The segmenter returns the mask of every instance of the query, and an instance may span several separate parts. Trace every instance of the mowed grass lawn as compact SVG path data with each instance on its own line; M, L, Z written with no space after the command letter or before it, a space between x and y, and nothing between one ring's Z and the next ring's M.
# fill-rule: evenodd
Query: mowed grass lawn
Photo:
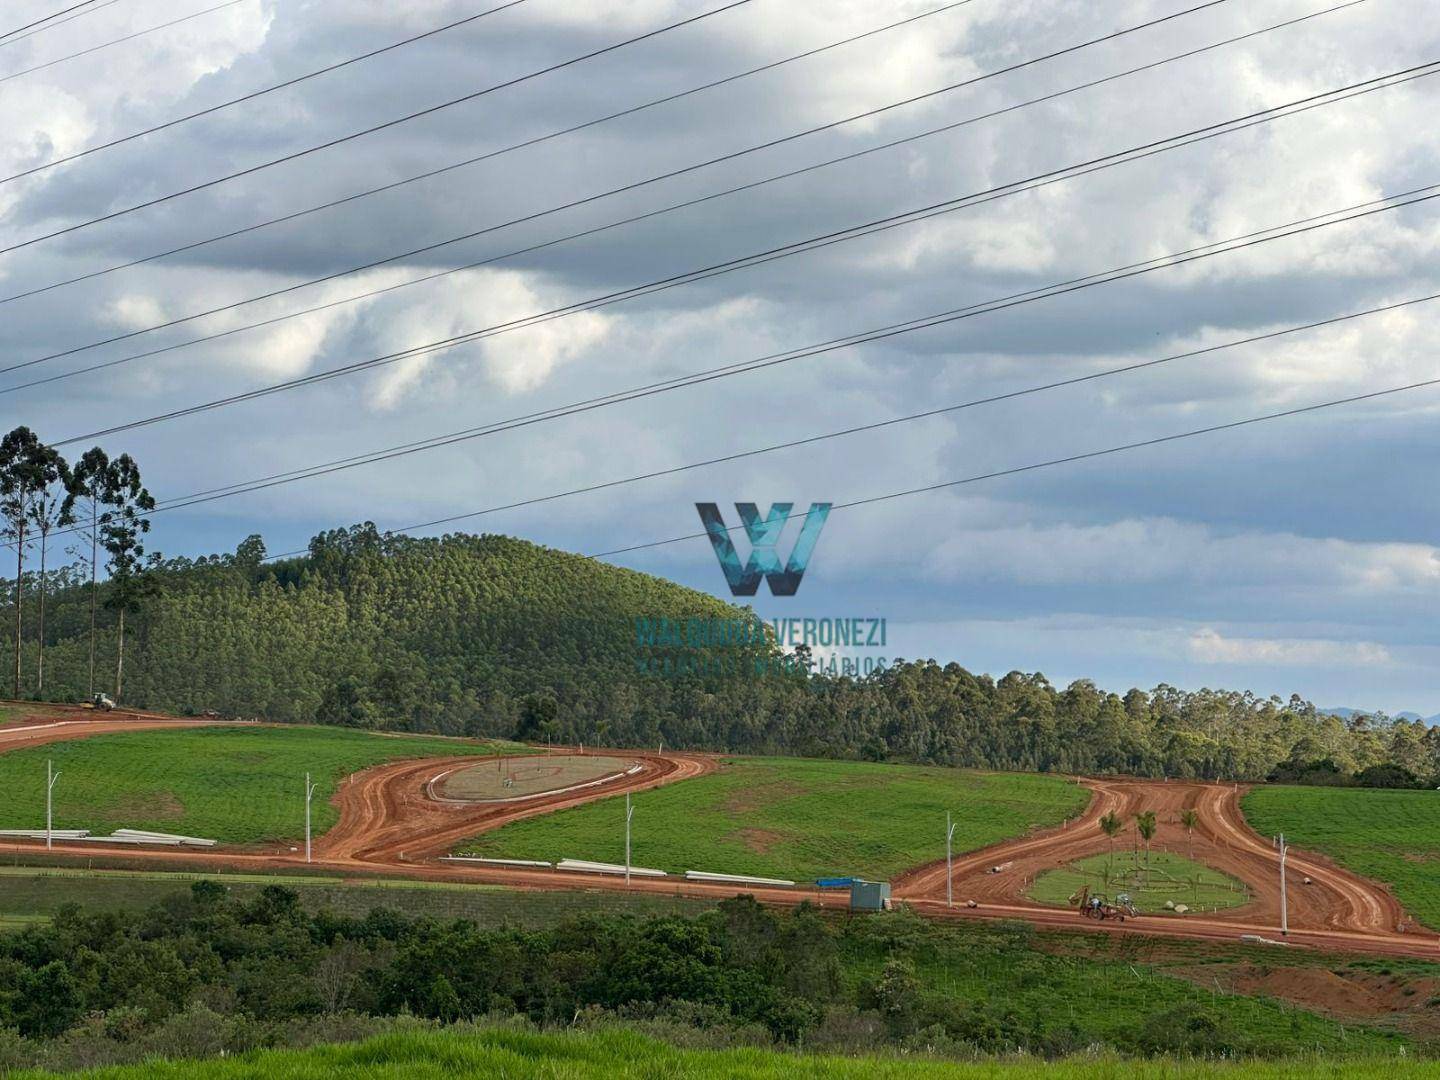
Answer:
M793 759L727 758L719 772L633 795L632 864L672 871L697 870L809 880L828 875L858 875L885 878L945 855L945 811L952 811L956 823L955 852L965 851L1025 833L1030 827L1054 825L1085 807L1090 793L1065 779L1051 776L978 773L944 768ZM553 860L564 857L620 862L624 855L624 799L614 798L515 823L462 844L461 850L482 855Z
M1086 887L1113 900L1117 894L1127 893L1141 912L1158 913L1166 911L1166 901L1187 906L1196 911L1209 911L1240 906L1250 898L1243 884L1212 868L1171 853L1154 852L1148 860L1141 854L1138 868L1132 851L1122 850L1112 856L1102 853L1041 873L1032 885L1029 896L1042 903L1067 907L1070 897Z
M1440 792L1282 786L1266 786L1254 788L1242 801L1242 809L1251 826L1267 837L1284 831L1291 844L1329 855L1346 868L1393 886L1395 893L1411 914L1433 928L1440 928Z
M256 726L164 730L108 734L0 753L0 828L44 828L46 760L50 758L61 775L54 789L54 827L107 832L121 826L214 838L231 844L303 838L305 772L318 785L311 809L316 836L335 823L337 812L329 803L338 782L359 769L408 758L502 752L509 744L489 745L448 739L392 737L337 728Z
M1218 1063L1097 1059L955 1063L917 1057L833 1057L750 1049L714 1050L679 1049L632 1032L536 1033L518 1030L492 1030L474 1034L452 1031L386 1034L361 1043L305 1049L256 1051L224 1060L193 1062L159 1061L72 1073L14 1072L16 1080L63 1076L116 1080L247 1080L262 1078L317 1080L339 1076L362 1076L370 1080L433 1080L503 1077L513 1080L573 1080L658 1077L727 1080L977 1080L1160 1080L1308 1080L1315 1077L1398 1080L1440 1076L1440 1065L1393 1057L1284 1063Z

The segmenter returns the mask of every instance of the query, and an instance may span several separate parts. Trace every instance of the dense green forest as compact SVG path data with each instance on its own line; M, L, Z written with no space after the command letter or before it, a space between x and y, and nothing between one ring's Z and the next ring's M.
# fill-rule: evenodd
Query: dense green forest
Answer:
M998 679L926 660L900 660L865 678L836 677L772 663L757 677L754 662L780 655L763 642L710 649L710 655L747 660L737 675L711 668L676 675L638 664L666 651L637 645L636 619L732 620L746 611L663 580L507 537L454 535L428 540L382 534L369 524L317 535L305 557L268 563L258 536L230 555L154 562L129 609L124 703L179 711L475 736L521 736L592 744L647 745L1025 770L1260 779L1281 767L1326 760L1348 775L1392 763L1428 779L1440 770L1440 730L1380 716L1340 720L1302 702L1213 689L1186 693L1168 686L1115 694L1082 680L1060 689L1039 674L1014 672ZM77 701L88 694L90 597L83 567L48 570L44 698ZM97 689L111 689L118 621L100 582ZM22 690L35 695L36 622L27 607L23 623ZM39 595L41 582L27 571L26 602ZM676 649L675 660L693 659L707 650ZM3 625L15 624L12 600Z

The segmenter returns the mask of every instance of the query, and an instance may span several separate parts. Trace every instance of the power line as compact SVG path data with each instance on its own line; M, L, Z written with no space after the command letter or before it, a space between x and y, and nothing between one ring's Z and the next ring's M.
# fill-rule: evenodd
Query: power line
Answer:
M692 96L860 41L966 5L973 0L956 0L939 7L796 54L574 125L537 136L469 158L329 201L98 270L0 298L0 305L165 258L297 219L460 169ZM1349 0L1342 8L1367 1ZM229 0L236 4L244 0Z
M33 28L41 27L71 12L94 5L95 0L83 0L81 2L8 31L0 33L0 43Z
M749 4L753 0L731 0L725 5L591 51L420 110L215 178L118 210L0 248L0 254L10 253L50 239L65 235L249 175L415 120L606 54Z
M1329 326L1440 299L1440 292L1302 325L1293 326L1181 353L1126 365L869 423L733 453L614 480L606 481L405 526L395 531L406 533L505 511L522 508L737 461L900 425L1156 367L1179 360L1194 358L1322 327ZM168 506L162 509L182 509L225 496L217 495L206 499ZM302 549L273 556L278 559L305 553Z
M275 316L38 379L0 387L0 395L46 385L217 340L390 293L469 270L481 268L734 195L903 146L1137 74L1367 1L1347 0L1345 3L1043 95L828 159L695 197L544 241ZM276 289L260 295L10 365L0 368L0 374L21 370L194 321L375 268L576 207L680 174L674 172L597 194L345 270ZM685 173L714 163L714 159L680 171ZM46 291L47 286L19 296Z
M361 454L164 500L165 507L209 501L214 496L240 494L388 460L571 415L782 364L991 313L1176 266L1350 222L1440 197L1440 184L1419 191L1338 210L1197 247L976 304L863 331L835 339L647 384L512 418ZM1387 306L1292 328L1290 332L1312 329L1391 309Z
M97 438L219 408L384 365L527 326L616 303L829 246L1016 194L1246 129L1279 118L1427 76L1440 69L1440 60L1320 94L1131 148L1023 180L903 212L847 228L607 294L545 312L392 353L80 435L52 444L58 446Z
M180 509L366 465L570 415L781 364L790 361L945 324L1108 283L1357 220L1440 197L1440 185L1433 186L1316 215L1193 248L980 303L750 360L728 365L409 444L164 500L155 513ZM1427 295L1295 326L1173 356L1138 363L946 408L839 432L827 437L837 437L955 410L1155 366L1180 359L1324 327L1420 304L1438 298ZM414 529L493 512L488 510L406 527Z
M433 251L520 224L526 224L560 212L573 209L822 132L969 85L1178 17L1178 14L1128 28L907 99L703 161L417 248L260 294L238 301L0 368L1 375L190 322ZM32 387L99 370L353 302L454 273L530 253L719 198L879 152L1098 85L1323 14L1366 1L1348 0L1335 7L1091 82L829 160L582 231L553 240L367 292L188 341L75 370L63 375L2 388L0 394ZM0 303L47 290L43 288L1 299ZM1209 0L1209 6L1226 0Z
M180 125L195 119L215 114L235 105L252 101L271 93L296 85L475 22L485 17L513 8L527 0L510 0L499 5L432 28L426 31L346 59L222 102L75 152L0 178L0 186L85 157Z
M0 84L121 44L143 37L155 32L188 22L199 17L246 2L248 0L226 0L226 2L125 35L121 37L20 70L0 77ZM109 0L111 4L119 0Z
M1280 419L1295 417L1345 405L1354 404L1421 389L1440 386L1440 378L1436 378L1280 411L1067 456L836 504L832 504L831 511L855 508L991 480L1020 475L1049 468L1091 460L1211 434L1219 433ZM636 544L586 556L596 559L664 546L684 541L707 537L709 533L699 532ZM727 526L727 532L744 526Z
M1366 1L1348 0L1342 4L1054 92L822 161L516 249L345 297L54 375L0 388L0 395L41 386L191 347L389 293L467 270L475 269L609 231L891 149L1117 80ZM680 173L672 172L597 194L370 263L270 291L260 295L0 368L0 374L10 373L194 321L427 252L643 186ZM679 172L691 171L721 159L714 159Z

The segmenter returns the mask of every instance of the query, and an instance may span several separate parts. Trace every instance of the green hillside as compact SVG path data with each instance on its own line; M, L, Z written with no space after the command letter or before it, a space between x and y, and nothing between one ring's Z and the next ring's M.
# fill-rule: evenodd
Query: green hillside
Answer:
M675 872L698 870L810 880L823 876L854 875L886 878L944 856L945 813L951 812L956 826L954 850L962 853L1060 821L1080 811L1089 801L1088 791L1060 778L1031 775L998 775L934 768L789 759L734 759L709 775L633 796L632 857L635 864ZM513 823L462 846L464 850L486 855L553 860L563 857L623 862L623 800L611 799Z
M1348 775L1377 764L1398 763L1425 778L1440 772L1440 731L1416 722L1322 716L1310 703L1222 690L1108 692L1083 679L1059 688L1039 673L975 674L957 664L887 657L884 671L862 678L789 671L754 673L756 657L776 658L769 645L686 648L637 645L637 620L734 620L743 609L661 579L508 537L454 535L424 540L382 533L367 524L317 535L305 557L267 563L259 537L248 538L233 554L162 561L146 572L143 597L128 621L123 702L152 708L401 731L511 737L523 721L527 737L623 746L670 746L754 754L856 759L1021 771L1261 779L1283 762L1326 760ZM89 594L82 573L70 565L48 573L44 696L55 701L80 699L88 688ZM39 580L27 574L22 695L36 691ZM101 584L98 654L101 687L112 686L118 638L108 585ZM13 642L13 590L0 594L0 651L8 660ZM827 614L797 605L796 616Z

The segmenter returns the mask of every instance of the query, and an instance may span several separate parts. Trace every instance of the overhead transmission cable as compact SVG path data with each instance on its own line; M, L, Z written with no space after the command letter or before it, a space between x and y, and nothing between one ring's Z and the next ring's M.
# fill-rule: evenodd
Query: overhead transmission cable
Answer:
M738 362L469 429L316 466L289 471L163 500L154 513L174 510L320 476L510 430L753 371L1002 310L1171 267L1361 219L1440 197L1440 184L1304 218L1162 256L979 303L745 361ZM1142 369L1181 359L1324 327L1436 300L1437 295L1426 295L1269 332L1186 353L1120 367L996 396L996 401ZM836 433L835 437L990 402L984 399ZM418 528L476 515L468 514L406 528Z
M957 0L915 15L715 80L573 125L536 136L465 159L282 215L111 266L0 298L2 304L151 262L295 220L463 168L695 95L797 62L966 5L973 0ZM1350 0L1336 8L1352 6L1367 0ZM237 4L245 0L229 0Z
M840 503L832 504L831 511L856 508L1001 478L1011 477L1058 466L1077 463L1217 433L1230 431L1279 419L1296 417L1346 405L1355 404L1422 389L1440 386L1440 377L1274 412L1047 460ZM592 554L590 558L604 558L706 537L709 532L699 532L646 542ZM744 526L726 526L727 533Z
M1277 119L1430 75L1440 69L1440 60L1424 65L1305 98L1117 152L1023 180L933 204L654 281L605 294L559 308L376 357L91 432L52 444L57 446L105 436L227 406L397 362L407 358L567 316L581 310L591 310L848 241L1034 189L1243 130Z
M1345 223L1440 197L1440 184L1419 190L1435 193L1403 202L1378 200L1163 256L948 311L858 332L838 338L696 372L515 417L318 464L163 500L163 509L194 504L348 470L565 417L750 372L999 311L1227 253ZM1242 344L1326 326L1427 301L1434 298L1427 296L1314 322L1233 343ZM1072 381L1081 382L1100 376L1087 374ZM1101 375L1131 370L1131 365Z
M1134 68L815 163L702 195L516 249L252 322L50 376L0 388L0 395L99 371L368 299L468 270L480 268L733 195L908 144L1142 72L1361 2L1365 0L1348 0L1345 4L1181 53ZM767 144L615 188L421 247L224 305L1 367L0 374L18 371L197 320L375 268L609 197L772 145Z
M147 136L176 127L190 121L215 114L239 104L250 102L274 92L279 91L474 23L481 19L510 9L528 0L508 0L498 5L431 28L425 31L311 71L169 120L50 160L5 177L0 177L0 185L41 173L56 167Z
M81 2L8 31L0 32L0 44L7 44L21 35L31 36L23 32L39 29L49 28L46 24L53 24L64 15L94 5L97 0L81 0Z
M1177 361L1198 357L1430 302L1440 299L1440 292L1304 324L1258 334L1201 348L916 412L656 470L487 507L403 527L396 531L406 532L446 525L499 512L513 510L678 474L906 424L1149 369ZM191 508L221 498L292 482L280 479L269 484L165 505L154 512ZM312 474L324 475L337 469Z
M17 242L0 248L0 255L16 251L194 193L356 140L523 83L695 23L749 4L753 0L731 0L724 5L523 74L463 95L308 147L117 210Z
M192 20L252 0L225 0L225 2L176 18L149 27L87 48L0 76L0 84L104 50ZM113 4L119 0L108 0Z

